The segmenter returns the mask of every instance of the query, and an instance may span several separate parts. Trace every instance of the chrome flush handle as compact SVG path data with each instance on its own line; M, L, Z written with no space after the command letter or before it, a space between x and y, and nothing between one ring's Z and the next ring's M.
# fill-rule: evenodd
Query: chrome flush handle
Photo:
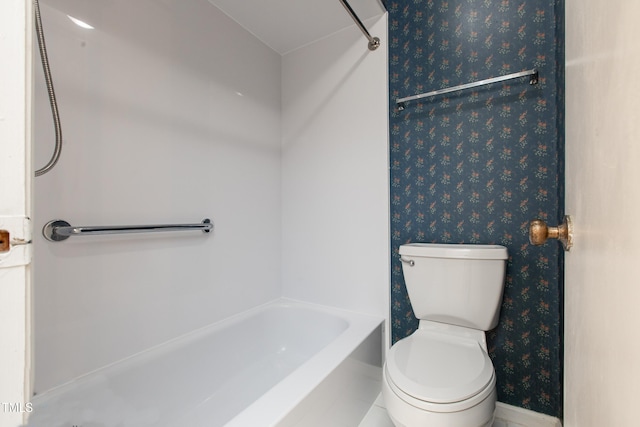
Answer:
M400 261L403 263L407 264L411 267L413 267L415 265L415 261L413 260L407 259L400 256Z

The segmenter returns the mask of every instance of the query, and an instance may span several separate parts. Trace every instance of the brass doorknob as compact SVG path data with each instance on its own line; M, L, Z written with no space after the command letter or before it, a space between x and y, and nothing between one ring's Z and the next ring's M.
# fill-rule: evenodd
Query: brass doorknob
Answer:
M556 227L550 227L543 221L539 219L536 219L530 222L529 237L530 243L534 245L541 245L545 243L547 239L558 239L562 244L565 251L569 251L573 244L572 240L573 236L571 217L567 215L564 218L563 223Z

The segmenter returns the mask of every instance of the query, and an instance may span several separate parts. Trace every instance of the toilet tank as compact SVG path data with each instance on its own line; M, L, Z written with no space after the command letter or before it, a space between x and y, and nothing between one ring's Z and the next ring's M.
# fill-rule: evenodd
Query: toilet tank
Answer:
M506 267L507 251L505 247L496 245L448 244L413 243L400 246L399 250L407 291L415 314L418 319L433 321L487 331L497 326L503 292Z

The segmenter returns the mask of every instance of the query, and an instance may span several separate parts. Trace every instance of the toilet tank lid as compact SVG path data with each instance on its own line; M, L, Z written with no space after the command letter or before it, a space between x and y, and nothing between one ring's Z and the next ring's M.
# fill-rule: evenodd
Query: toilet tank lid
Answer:
M399 251L400 255L419 257L460 259L489 259L504 260L508 259L508 253L506 247L499 245L465 244L449 244L427 243L412 243L399 246Z

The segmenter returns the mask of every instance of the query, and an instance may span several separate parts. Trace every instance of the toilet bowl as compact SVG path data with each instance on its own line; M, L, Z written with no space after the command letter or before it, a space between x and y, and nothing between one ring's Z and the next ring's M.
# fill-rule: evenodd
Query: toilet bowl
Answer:
M394 344L388 352L383 371L383 396L389 416L397 427L483 427L492 425L496 399L496 382L495 371L487 351L485 331L496 326L502 297L507 251L503 246L412 244L399 247L407 289L414 312L420 321L418 329L412 334Z
M447 427L468 427L491 426L496 399L494 368L482 343L472 337L455 335L451 328L443 328L438 324L424 325L408 337L400 341L389 350L383 370L383 396L388 411L396 427L440 426ZM442 328L442 333L436 330Z

